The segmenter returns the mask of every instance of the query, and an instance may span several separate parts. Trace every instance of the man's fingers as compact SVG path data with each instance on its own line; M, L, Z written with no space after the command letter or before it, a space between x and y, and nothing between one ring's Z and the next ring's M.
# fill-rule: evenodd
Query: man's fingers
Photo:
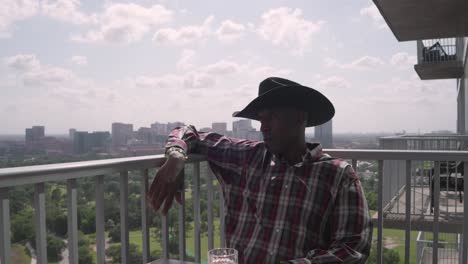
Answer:
M167 192L165 189L161 189L159 192L154 194L153 199L153 207L154 211L158 211L161 206L163 202L167 197Z
M182 194L181 192L177 192L175 196L176 201L181 205L183 204L182 201Z
M172 205L174 199L175 193L175 191L173 187L171 188L169 188L166 198L164 202L164 206L162 212L163 215L166 215Z
M157 193L157 189L160 188L161 184L161 177L163 173L163 172L160 168L155 175L155 176L149 190L148 189L148 194L150 197L154 196L155 193Z

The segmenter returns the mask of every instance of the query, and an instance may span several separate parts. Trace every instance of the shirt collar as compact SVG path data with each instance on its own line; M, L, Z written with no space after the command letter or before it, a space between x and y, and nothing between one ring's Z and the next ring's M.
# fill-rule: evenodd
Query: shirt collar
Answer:
M306 151L302 156L302 161L297 163L291 166L298 167L302 167L303 163L309 161L313 162L320 159L323 153L321 144L317 143L306 143ZM280 164L283 163L287 164L287 161L273 154L272 155L270 165L273 166L276 164Z

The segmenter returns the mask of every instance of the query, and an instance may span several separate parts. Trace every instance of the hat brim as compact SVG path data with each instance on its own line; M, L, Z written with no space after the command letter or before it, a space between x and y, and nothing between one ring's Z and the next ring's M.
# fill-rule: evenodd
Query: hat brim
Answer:
M321 93L311 88L304 86L296 85L294 86L284 86L273 89L259 96L253 100L242 110L233 113L233 117L241 117L259 121L258 112L262 110L281 107L290 107L302 110L308 113L308 119L306 125L308 127L320 125L332 119L335 113L334 105Z

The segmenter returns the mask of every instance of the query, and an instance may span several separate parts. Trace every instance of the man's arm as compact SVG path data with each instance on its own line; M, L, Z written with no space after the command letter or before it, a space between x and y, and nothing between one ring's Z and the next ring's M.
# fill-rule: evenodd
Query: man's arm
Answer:
M309 251L305 258L288 261L284 263L365 263L370 251L372 234L372 223L369 215L367 203L358 178L349 164L344 171L339 189L337 195L334 208L329 218L331 239L330 245L328 249L316 249Z
M218 177L222 184L229 184L233 175L239 175L241 170L241 165L245 159L249 150L254 145L258 143L253 141L232 139L215 133L203 133L199 132L192 126L177 127L170 133L166 147L166 154L168 158L158 171L152 183L147 196L156 212L164 202L163 214L167 213L171 205L173 200L177 193L178 187L182 182L182 178L177 178L184 166L187 154L192 153L202 154L206 157L215 173L223 170L222 177Z

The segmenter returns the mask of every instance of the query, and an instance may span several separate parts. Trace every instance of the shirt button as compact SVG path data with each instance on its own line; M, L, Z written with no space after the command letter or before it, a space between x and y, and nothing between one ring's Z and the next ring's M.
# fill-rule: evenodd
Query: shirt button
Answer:
M286 190L288 187L288 185L285 185Z
M277 227L276 232L279 233L280 231L279 227L278 229Z
M269 254L272 255L273 255L273 251L269 251Z

